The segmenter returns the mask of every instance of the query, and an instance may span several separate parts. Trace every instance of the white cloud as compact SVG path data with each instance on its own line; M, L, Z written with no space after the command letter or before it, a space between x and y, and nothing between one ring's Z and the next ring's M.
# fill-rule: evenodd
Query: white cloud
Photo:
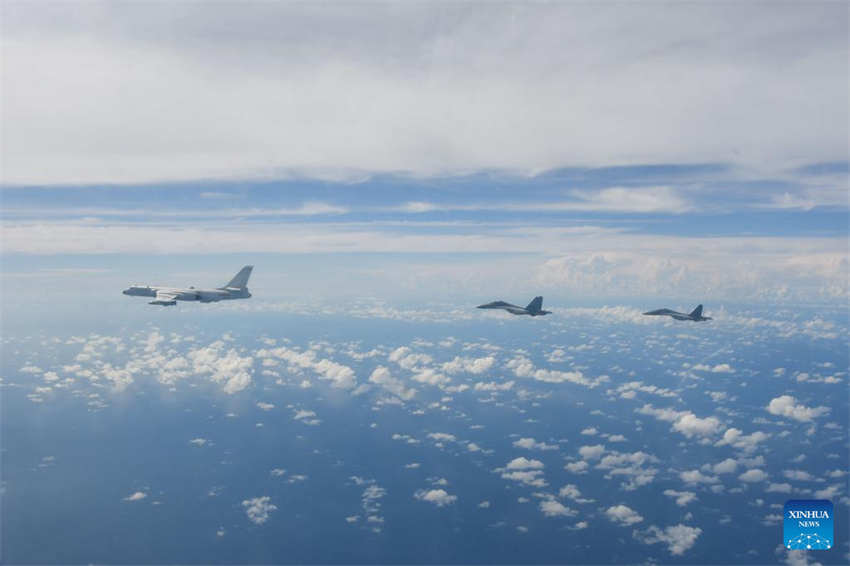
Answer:
M669 408L658 409L649 404L646 404L635 412L642 414L650 415L656 418L656 419L673 423L671 429L681 433L689 438L696 436L703 437L712 436L718 433L722 428L722 423L715 417L700 418L689 411L679 411Z
M456 435L447 433L438 432L434 433L428 433L427 437L437 442L453 442L457 441Z
M531 450L557 450L559 446L545 443L541 441L537 442L534 438L521 438L513 442L513 446L520 448Z
M542 469L544 465L541 461L533 459L527 459L524 457L519 457L510 461L506 466L507 469L512 470L538 469Z
M570 516L574 516L578 514L578 512L565 506L556 500L552 499L545 499L539 503L539 507L541 511L545 516L549 517Z
M605 512L606 517L612 522L621 526L629 526L643 521L643 517L637 512L625 505L620 504L615 506L609 507Z
M743 435L741 430L734 428L729 428L724 433L723 437L715 443L715 446L731 445L745 452L750 452L754 451L757 445L767 440L770 435L761 431L757 431L748 435Z
M804 470L783 470L783 476L788 479L792 480L803 481L811 481L815 478L808 472Z
M133 502L142 500L147 497L147 493L141 491L137 491L123 499L124 501Z
M270 513L276 510L277 506L271 503L271 498L268 496L263 496L241 501L242 505L250 521L258 525L264 524L269 519Z
M372 373L369 378L369 382L379 385L384 389L399 398L405 400L411 400L416 394L416 389L406 387L402 381L392 376L388 368L384 366L378 366Z
M828 414L831 410L827 407L807 407L798 403L795 397L788 395L782 395L771 400L767 407L767 411L773 415L789 418L802 422L808 422L818 417Z
M721 422L715 417L700 418L691 413L684 414L673 424L672 428L690 438L694 436L711 436L718 433L722 426Z
M492 368L495 362L495 357L491 356L477 358L469 358L455 357L452 361L441 364L442 370L450 374L454 374L464 372L477 375L485 372Z
M712 484L720 482L716 476L709 476L702 474L699 470L681 471L679 475L683 482L690 484L697 484L701 483Z
M592 502L594 500L583 498L579 489L576 485L572 484L566 484L558 491L558 496L562 498L567 498L581 504L588 503Z
M650 465L659 462L657 458L642 451L638 451L631 453L623 453L614 451L606 453L597 464L597 469L606 470L606 479L623 476L626 480L620 487L627 491L632 491L642 486L647 485L654 481L657 469Z
M663 493L667 496L675 499L676 504L681 507L686 506L697 499L695 492L683 491L678 491L670 489L666 489Z
M601 457L605 450L605 446L600 444L601 445L586 445L579 448L579 454L583 460L595 460Z
M249 356L242 356L234 349L230 349L225 352L225 343L219 340L206 347L190 350L185 357L191 362L194 373L209 374L211 380L222 385L222 389L225 393L234 394L247 388L252 382L253 358Z
M725 364L718 364L714 366L710 366L703 364L697 364L690 366L690 369L696 371L705 371L715 373L733 373L734 371L732 367L728 364L724 363Z
M749 483L753 483L760 482L764 481L768 479L768 474L762 470L758 469L751 469L739 475L739 480Z
M634 537L645 544L663 543L667 545L668 551L675 556L679 556L683 554L693 546L702 532L701 528L688 526L681 524L661 529L655 526L651 526L644 532L635 531Z
M507 391L513 388L516 382L512 381L507 381L503 382L476 382L473 388L476 391Z
M716 464L712 468L715 474L720 474L733 473L737 470L738 462L734 459L728 458Z
M524 457L519 457L510 461L504 468L500 468L495 471L501 472L501 478L523 483L523 484L535 487L544 487L547 485L543 476L543 471L544 465L541 461L533 459L527 459Z
M608 380L607 376L601 376L592 379L585 377L581 371L573 371L569 372L539 368L535 368L534 364L527 358L523 356L519 356L507 362L506 367L514 372L517 377L529 378L548 383L560 383L569 382L584 386L589 388L593 388Z
M431 503L438 507L442 507L453 503L457 500L457 496L448 494L444 489L432 489L430 490L420 490L414 493L414 497L419 500Z
M419 174L497 167L534 171L569 164L739 161L756 165L845 158L847 84L842 80L846 53L840 5L811 10L795 5L777 6L767 19L755 4L643 7L619 4L615 11L577 4L532 4L517 12L514 6L429 5L353 7L343 4L314 9L294 4L263 4L247 8L225 4L205 6L145 4L132 10L131 18L119 6L12 5L4 14L4 71L13 87L5 93L2 120L11 142L4 148L7 182L130 182L234 176L273 176L286 167L317 176L357 178L361 171L413 171ZM616 207L626 203L645 211L680 205L674 196L658 191L643 195L587 198L585 206ZM175 102L192 101L191 114ZM640 87L665 83L665 90ZM380 46L394 45L392 57ZM732 100L717 93L736 92Z
M566 470L576 474L583 474L588 472L589 465L586 461L582 460L579 461L566 463L564 467Z

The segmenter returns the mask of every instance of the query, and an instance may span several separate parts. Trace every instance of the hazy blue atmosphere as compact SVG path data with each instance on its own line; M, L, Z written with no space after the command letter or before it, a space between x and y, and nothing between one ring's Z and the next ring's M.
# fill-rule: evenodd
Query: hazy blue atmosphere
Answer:
M849 217L847 3L595 3L401 4L3 2L0 99L0 561L5 564L546 563L782 564L808 566L850 563ZM834 505L835 539L830 550L788 551L783 545L783 505L790 499L829 499ZM253 265L249 299L156 306L146 297L121 295L130 285L220 288L244 265ZM540 294L549 316L531 317L474 308L497 299L523 306ZM691 322L641 314L662 307L688 313L700 303L711 321Z

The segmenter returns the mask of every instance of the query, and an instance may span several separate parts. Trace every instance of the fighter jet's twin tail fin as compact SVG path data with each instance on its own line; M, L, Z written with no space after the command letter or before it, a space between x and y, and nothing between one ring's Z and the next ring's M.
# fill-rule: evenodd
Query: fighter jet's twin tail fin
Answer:
M226 288L246 289L249 278L252 272L253 266L247 265L242 268L227 284L225 287Z
M537 296L527 305L526 310L530 312L538 312L542 309L542 305L543 297L541 296Z
M699 304L690 314L691 317L698 318L702 317L703 305Z

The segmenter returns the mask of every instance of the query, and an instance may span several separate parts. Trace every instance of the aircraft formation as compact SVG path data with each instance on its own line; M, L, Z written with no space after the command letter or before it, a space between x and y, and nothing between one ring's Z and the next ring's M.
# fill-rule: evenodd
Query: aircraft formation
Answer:
M123 295L151 297L155 298L147 304L163 306L175 306L178 301L195 301L205 303L217 302L223 300L246 299L252 296L247 286L248 281L254 267L246 264L225 286L208 289L199 289L191 286L186 288L143 285L135 285L123 290ZM504 310L511 314L519 316L524 315L534 317L552 313L542 309L543 296L536 296L527 306L523 307L499 300L477 306L480 309L493 309ZM703 305L699 304L691 313L683 313L666 308L649 311L642 314L649 316L669 316L676 320L697 322L712 320L711 317L703 316Z

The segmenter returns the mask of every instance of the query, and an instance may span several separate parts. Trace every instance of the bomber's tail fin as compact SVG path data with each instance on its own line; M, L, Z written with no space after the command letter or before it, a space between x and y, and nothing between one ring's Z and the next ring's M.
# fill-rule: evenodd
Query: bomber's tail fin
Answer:
M542 305L543 297L541 296L537 296L527 305L526 310L530 312L538 312L542 309Z
M698 318L702 317L703 308L703 304L699 304L690 314L691 315L689 316Z
M225 287L230 288L235 288L242 289L246 288L250 276L252 272L253 266L251 265L247 265L242 268L227 284Z

